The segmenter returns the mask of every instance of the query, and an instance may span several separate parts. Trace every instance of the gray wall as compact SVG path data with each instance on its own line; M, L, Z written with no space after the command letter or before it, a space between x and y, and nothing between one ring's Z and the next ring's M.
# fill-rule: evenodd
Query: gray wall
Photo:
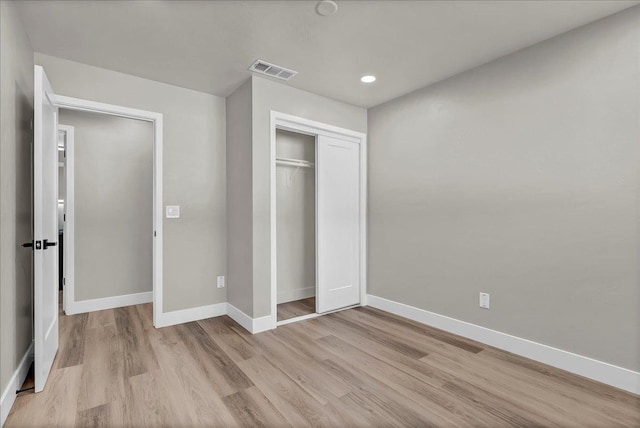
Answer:
M269 315L271 311L270 305L271 273L270 265L271 257L270 203L270 111L276 111L361 132L367 132L367 113L365 109L353 106L304 91L262 77L252 76L252 157L253 231L253 313L246 313L255 318Z
M227 292L228 302L245 313L251 313L252 309L252 233L251 132L251 113L252 93L251 80L249 79L231 95L226 99L227 147L226 157L227 167L227 270L228 274L227 283Z
M36 62L44 67L54 89L58 94L114 104L162 113L164 120L163 171L164 205L181 205L181 219L164 219L164 279L164 312L203 306L226 301L226 289L216 288L216 275L225 275L226 263L225 100L220 97L44 55L36 54Z
M315 176L315 168L300 168L288 165L279 165L276 169L276 187L277 283L277 303L284 303L314 296L316 287L316 240L315 203L316 199ZM276 157L304 160L315 163L315 137L281 130L276 130Z
M75 301L117 296L152 291L153 171L153 125L149 122L92 113L60 110L59 123L74 126L74 163L75 263Z
M380 106L369 110L369 293L631 369L640 371L640 299L638 267L639 113L640 11L637 7L544 42ZM478 308L478 291L491 292L491 310Z
M32 342L32 252L19 246L32 239L31 200L31 153L33 106L33 55L28 37L25 32L12 2L2 1L0 5L0 109L0 338L0 393L4 392L20 361Z

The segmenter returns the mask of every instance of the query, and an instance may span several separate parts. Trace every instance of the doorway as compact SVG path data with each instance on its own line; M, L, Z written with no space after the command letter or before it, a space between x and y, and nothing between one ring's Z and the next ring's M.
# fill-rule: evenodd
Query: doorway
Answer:
M74 127L65 125L58 124L58 143L57 147L58 153L58 252L58 259L59 272L58 279L58 288L60 292L62 311L67 312L69 296L65 295L66 278L69 262L69 256L65 254L69 252L69 248L65 247L65 238L69 240L69 234L73 237L72 232L65 226L67 218L67 176L69 172L73 173L73 167L68 165L66 157L68 151L73 150L74 134ZM72 263L69 267L73 267Z
M151 219L147 227L140 228L141 232L149 236L152 241L151 255L152 259L152 284L151 299L153 303L153 323L156 328L164 325L164 320L162 306L162 169L162 114L64 96L57 95L52 98L58 109L68 113L78 113L95 114L112 119L116 118L133 119L137 121L148 122L152 123L152 138ZM65 231L67 242L74 238L75 212L74 208L75 190L73 175L75 175L75 143L66 148L67 181L66 196L69 201L65 213L66 218ZM149 293L135 293L135 295L124 298L115 297L110 301L94 302L67 308L68 313L77 313L148 302ZM65 278L65 286L70 292L65 294L71 298L76 294L73 290L74 285L67 274ZM65 252L68 270L74 272L74 267L68 265L75 263L75 255ZM67 244L66 248L74 249ZM74 134L74 139L78 137Z
M274 327L310 318L335 311L366 304L366 135L361 133L277 112L271 111L271 321Z
M61 155L59 183L58 216L60 227L58 242L63 290L63 310L68 315L152 302L152 296L152 223L152 179L153 157L152 149L153 129L149 122L98 113L60 109L58 131L61 137L58 149Z
M277 129L276 134L276 200L277 266L278 271L277 292L277 320L282 321L316 313L316 230L315 205L316 197L315 174L315 137L308 135Z
M33 214L33 240L22 245L33 250L34 316L34 370L35 392L43 391L59 346L58 316L59 310L59 274L57 243L59 228L58 218L59 136L59 109L90 112L151 122L153 127L152 221L149 229L143 232L152 237L152 268L153 324L157 327L165 325L162 301L162 137L162 114L74 98L56 95L42 67L35 65L34 72ZM70 193L67 185L65 197L69 198Z

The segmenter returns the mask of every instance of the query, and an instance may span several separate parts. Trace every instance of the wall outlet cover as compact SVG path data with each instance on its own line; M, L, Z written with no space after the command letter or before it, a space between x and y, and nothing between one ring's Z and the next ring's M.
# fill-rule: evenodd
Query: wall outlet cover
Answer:
M166 218L180 218L180 206L171 206L167 205L166 208Z
M224 288L225 286L225 277L223 276L218 276L217 279L217 288Z

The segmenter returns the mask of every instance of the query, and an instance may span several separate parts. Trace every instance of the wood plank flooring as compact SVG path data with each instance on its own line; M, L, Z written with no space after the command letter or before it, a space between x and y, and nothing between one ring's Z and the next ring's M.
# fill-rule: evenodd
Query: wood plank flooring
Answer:
M168 426L172 427L213 426L295 426L349 427L353 426L474 427L536 426L589 427L640 427L640 397L371 308L356 308L284 326L253 336L226 316L159 329L152 328L150 304L60 318L60 348L44 392L19 396L6 422L6 427L31 426Z
M316 312L316 306L315 297L311 297L304 299L283 303L277 305L277 321L281 321L298 317L304 315L312 314Z

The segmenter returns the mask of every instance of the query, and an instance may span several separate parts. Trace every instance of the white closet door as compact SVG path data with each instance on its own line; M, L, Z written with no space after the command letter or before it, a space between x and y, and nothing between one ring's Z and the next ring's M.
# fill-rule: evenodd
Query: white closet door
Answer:
M360 303L360 192L360 155L359 144L330 137L318 136L316 164L317 178L317 205L316 209L317 233L317 311L321 313Z

